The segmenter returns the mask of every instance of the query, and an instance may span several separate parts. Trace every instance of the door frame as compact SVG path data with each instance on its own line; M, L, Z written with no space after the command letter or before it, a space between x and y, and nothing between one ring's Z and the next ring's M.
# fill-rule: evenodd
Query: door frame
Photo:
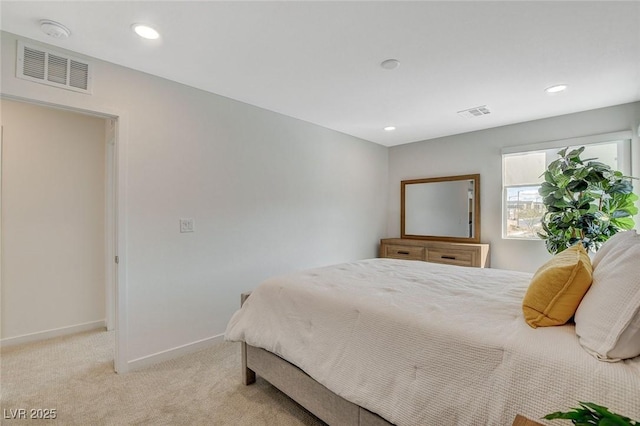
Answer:
M107 134L106 147L106 175L105 238L106 242L105 251L105 290L106 300L105 321L108 330L115 330L114 370L118 373L124 373L129 370L127 352L127 287L126 226L126 198L127 166L126 155L128 120L126 114L121 111L106 107L92 108L86 108L49 102L37 99L21 97L0 93L0 99L12 100L56 109L60 109L105 119L107 127L111 124L113 128L112 138Z

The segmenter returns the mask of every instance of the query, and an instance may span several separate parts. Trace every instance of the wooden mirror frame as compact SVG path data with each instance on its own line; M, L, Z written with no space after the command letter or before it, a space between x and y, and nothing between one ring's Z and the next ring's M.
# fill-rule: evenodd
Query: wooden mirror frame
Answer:
M473 243L480 243L480 231L481 227L480 212L480 174L463 175L407 180L401 181L401 238L444 241L450 242ZM414 235L405 233L405 200L406 185L455 181L461 181L464 180L474 180L474 198L473 235L469 237L458 237L430 235Z

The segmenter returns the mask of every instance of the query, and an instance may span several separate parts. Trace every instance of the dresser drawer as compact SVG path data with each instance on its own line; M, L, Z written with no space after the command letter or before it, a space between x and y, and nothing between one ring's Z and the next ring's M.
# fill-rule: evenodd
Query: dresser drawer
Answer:
M426 259L428 262L441 263L462 266L474 266L475 264L474 257L476 252L463 250L454 250L446 249L442 250L438 249L428 249Z
M410 246L392 245L385 245L384 250L383 257L390 258L412 260L424 260L425 248L423 247Z
M408 239L391 238L387 239L380 239L379 256L383 258L390 258L412 260L418 260L430 262L472 267L489 267L489 244L479 244L463 243L429 240L420 240Z

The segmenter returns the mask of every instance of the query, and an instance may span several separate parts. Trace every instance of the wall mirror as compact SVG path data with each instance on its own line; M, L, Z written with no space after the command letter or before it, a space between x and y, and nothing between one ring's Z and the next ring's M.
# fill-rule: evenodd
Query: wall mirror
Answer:
M456 242L480 243L480 174L465 175L408 180L401 181L401 238L433 240Z

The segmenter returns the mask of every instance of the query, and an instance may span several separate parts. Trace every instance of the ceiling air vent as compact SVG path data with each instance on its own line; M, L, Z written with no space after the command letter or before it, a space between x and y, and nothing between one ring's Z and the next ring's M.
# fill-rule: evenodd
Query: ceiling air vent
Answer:
M57 52L40 47L25 44L19 41L17 55L17 77L23 79L79 92L91 94L91 68L89 63Z
M460 116L462 116L466 118L472 118L484 116L490 114L491 112L487 106L483 105L484 106L480 106L457 112Z

